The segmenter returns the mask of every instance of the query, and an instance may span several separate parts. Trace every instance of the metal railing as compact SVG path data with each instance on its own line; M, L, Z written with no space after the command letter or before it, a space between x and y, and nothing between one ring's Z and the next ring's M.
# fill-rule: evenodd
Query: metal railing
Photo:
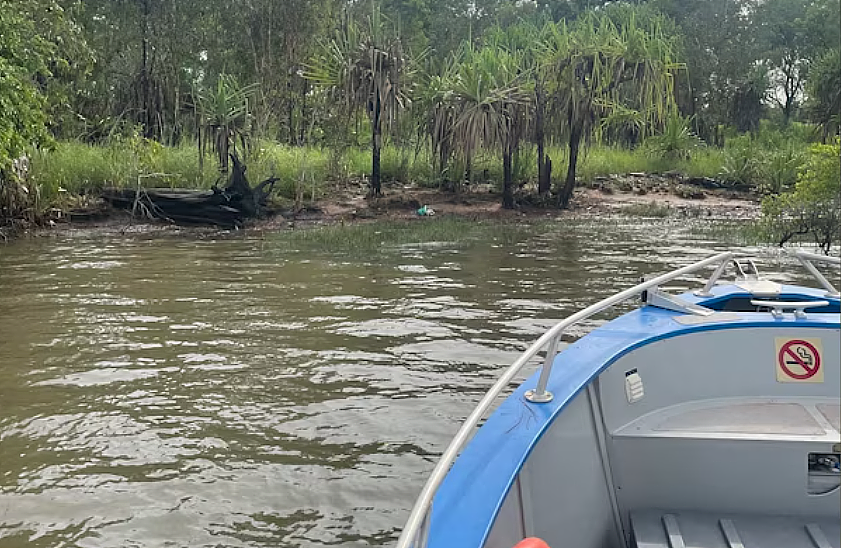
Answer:
M813 276L827 291L826 296L831 297L839 297L839 292L827 278L814 266L813 262L824 263L837 266L841 266L841 258L832 256L821 255L800 250L791 252Z
M432 501L437 490L460 452L471 438L477 425L499 395L529 361L548 345L547 352L536 388L526 393L527 399L534 403L544 403L552 400L552 395L546 388L562 334L567 328L604 310L663 284L711 265L720 264L713 275L717 278L734 256L733 252L725 252L649 280L609 297L578 312L561 321L545 333L520 356L499 378L489 390L463 424L437 463L415 504L395 548L425 548L428 535Z

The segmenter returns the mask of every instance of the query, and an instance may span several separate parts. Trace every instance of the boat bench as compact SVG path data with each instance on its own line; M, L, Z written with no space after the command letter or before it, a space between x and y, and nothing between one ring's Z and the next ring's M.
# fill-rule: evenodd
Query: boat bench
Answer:
M614 460L613 471L619 505L627 515L652 508L671 508L720 514L748 512L760 515L781 515L814 519L836 517L841 514L839 456L841 441L838 400L830 398L752 398L693 402L670 407L644 416L613 433L611 437L611 452L622 457ZM697 548L707 548L708 544L698 544Z
M773 516L758 516L741 514L721 515L707 513L650 510L631 513L632 535L632 545L636 548L841 548L841 524L838 519L816 519Z

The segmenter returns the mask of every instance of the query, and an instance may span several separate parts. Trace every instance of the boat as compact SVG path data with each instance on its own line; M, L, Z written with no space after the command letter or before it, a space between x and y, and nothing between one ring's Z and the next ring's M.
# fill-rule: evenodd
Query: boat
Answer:
M814 277L816 287L783 284L761 277L754 260L727 251L642 282L569 316L546 332L499 378L471 413L440 458L418 498L396 543L397 548L505 548L535 546L562 548L841 548L841 501L839 461L841 450L841 342L839 292L823 273L840 266L840 259L799 250L788 251ZM633 298L641 298L640 306L603 324L561 350L564 334L580 322ZM696 290L673 295L662 286L687 275L698 279L711 270L705 284ZM499 403L500 398L527 365L544 357L539 369ZM723 281L731 268L736 276L732 282Z

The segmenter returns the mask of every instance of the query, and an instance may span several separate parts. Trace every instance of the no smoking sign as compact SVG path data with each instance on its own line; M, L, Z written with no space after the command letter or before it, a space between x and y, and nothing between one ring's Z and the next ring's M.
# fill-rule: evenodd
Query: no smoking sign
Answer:
M776 377L778 382L795 382L822 383L824 378L823 372L821 340L815 338L793 339L779 337L775 339L776 345Z

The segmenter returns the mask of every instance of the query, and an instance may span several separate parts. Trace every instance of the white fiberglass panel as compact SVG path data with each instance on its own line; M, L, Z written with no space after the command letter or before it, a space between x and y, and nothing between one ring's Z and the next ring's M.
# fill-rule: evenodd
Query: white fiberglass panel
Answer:
M841 334L837 328L799 328L789 322L779 327L738 328L695 331L649 343L624 355L599 376L600 394L605 422L609 432L614 433L643 416L672 406L694 401L729 398L838 398L841 394ZM820 374L808 379L779 382L780 340L807 340L820 349ZM645 397L633 403L628 403L625 376L634 371L642 380Z

